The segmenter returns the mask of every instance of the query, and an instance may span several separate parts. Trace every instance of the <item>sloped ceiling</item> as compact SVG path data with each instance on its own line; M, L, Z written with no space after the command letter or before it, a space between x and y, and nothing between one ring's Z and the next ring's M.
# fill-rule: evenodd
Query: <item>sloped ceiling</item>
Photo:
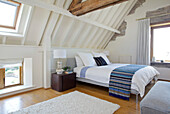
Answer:
M114 32L92 25L73 18L52 12L49 11L45 9L39 8L35 6L33 10L32 18L28 30L27 36L26 36L24 41L24 45L30 45L39 46L46 42L44 42L44 38L43 36L47 26L50 18L54 18L56 23L52 23L55 25L51 32L52 34L48 36L51 38L51 45L55 47L60 47L81 48L104 49L114 34ZM122 22L123 22L124 18L129 12L132 8L136 2L138 0L129 0L129 1L109 7L95 11L79 17L80 18L87 18L112 28L117 29L118 29ZM51 2L52 3L56 5L56 6L67 10L72 1L73 0L58 0ZM55 16L53 17L51 16L55 14Z

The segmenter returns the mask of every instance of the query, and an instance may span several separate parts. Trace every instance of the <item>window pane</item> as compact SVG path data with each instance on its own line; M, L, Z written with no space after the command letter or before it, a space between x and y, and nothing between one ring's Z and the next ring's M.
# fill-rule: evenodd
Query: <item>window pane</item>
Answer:
M19 66L15 66L13 67L6 67L5 70L5 86L13 85L21 83L20 82L20 67Z
M8 4L3 2L0 2L0 16L1 14L0 21L0 25L7 26L14 26L15 19L17 8L17 6Z
M154 56L156 60L170 60L170 27L165 27L167 28L162 28L154 29L153 33L154 37L153 35L154 38L153 43L154 45L153 50L154 48L153 52L153 56Z

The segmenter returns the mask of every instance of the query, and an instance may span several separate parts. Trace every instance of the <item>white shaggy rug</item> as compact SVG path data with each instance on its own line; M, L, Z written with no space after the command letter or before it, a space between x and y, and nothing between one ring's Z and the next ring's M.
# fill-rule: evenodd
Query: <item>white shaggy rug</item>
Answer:
M52 99L36 104L20 110L15 112L11 112L10 114L112 114L117 110L121 107L120 106L116 104L114 104L110 102L103 100L100 99L83 93L76 91L69 93Z

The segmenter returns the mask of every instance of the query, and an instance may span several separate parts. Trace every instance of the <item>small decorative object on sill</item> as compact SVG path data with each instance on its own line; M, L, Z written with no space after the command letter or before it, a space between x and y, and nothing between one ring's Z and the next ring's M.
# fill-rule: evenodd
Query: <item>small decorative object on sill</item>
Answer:
M164 63L163 59L162 61L161 59L161 63Z

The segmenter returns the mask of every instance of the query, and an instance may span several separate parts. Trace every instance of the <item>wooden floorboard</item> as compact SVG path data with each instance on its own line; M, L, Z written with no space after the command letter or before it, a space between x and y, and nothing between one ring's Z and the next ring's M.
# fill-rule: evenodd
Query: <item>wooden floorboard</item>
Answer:
M120 105L120 109L114 113L117 114L135 114L140 113L139 110L136 110L135 95L131 95L131 97L129 101L122 100L114 97L109 96L108 92L108 88L106 88L94 85L83 83L78 82L76 88L71 89L63 92L58 92L54 90L50 89L44 90L46 89L40 89L29 92L23 93L17 95L4 98L0 99L0 114L5 114L8 112L19 110L19 109L27 107L31 105L45 101L58 96L71 92L76 90L96 97L101 99L106 100L110 102L115 103ZM153 84L149 84L146 89L146 94L154 84L152 83ZM139 101L141 101L141 98L139 98Z

